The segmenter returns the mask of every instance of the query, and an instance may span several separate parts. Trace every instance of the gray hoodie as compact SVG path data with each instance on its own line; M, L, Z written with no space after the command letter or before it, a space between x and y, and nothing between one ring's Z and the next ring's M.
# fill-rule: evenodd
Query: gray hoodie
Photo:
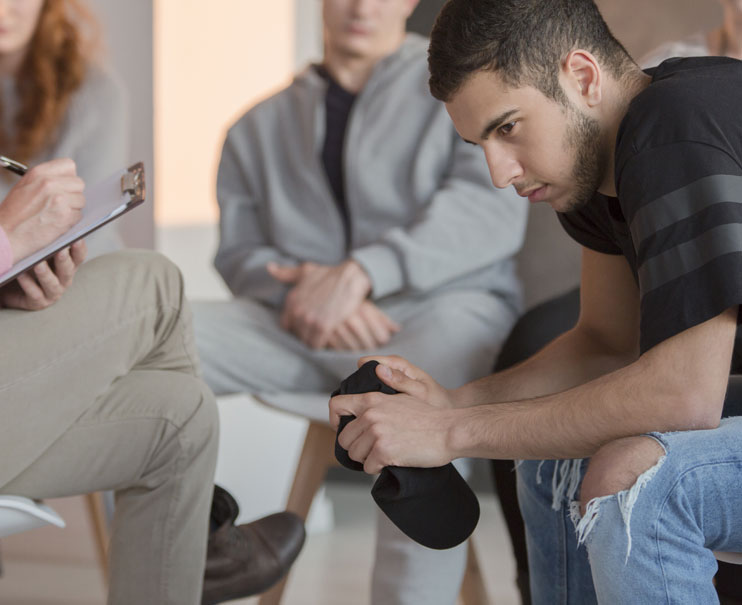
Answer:
M234 294L279 307L288 288L267 275L265 263L295 264L306 261L336 266L350 256L363 266L372 280L374 301L392 295L423 296L442 289L480 289L492 291L516 306L520 297L512 257L522 245L528 205L513 192L493 189L482 150L465 143L456 133L443 104L432 98L427 87L426 39L410 34L398 51L380 61L354 103L347 126L344 149L345 191L350 223L350 251L347 247L343 223L322 165L321 152L324 139L326 81L311 67L299 74L290 86L254 107L228 130L217 178L221 239L214 264Z

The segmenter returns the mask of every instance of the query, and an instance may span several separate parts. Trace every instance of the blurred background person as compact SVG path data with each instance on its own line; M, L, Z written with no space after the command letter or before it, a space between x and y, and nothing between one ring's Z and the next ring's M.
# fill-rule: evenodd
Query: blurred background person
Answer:
M458 137L442 103L433 99L428 90L427 39L405 32L405 23L419 0L323 0L324 59L297 74L291 85L249 110L228 130L217 179L217 194L220 210L220 244L214 264L235 297L232 301L195 303L196 338L207 383L218 393L315 392L324 405L328 394L354 370L361 354L408 354L429 371L443 373L443 384L458 385L488 372L520 309L520 290L512 257L522 244L528 205L513 192L494 191L482 152ZM456 602L466 565L466 543L448 550L431 550L412 541L379 511L375 560L370 601L375 605L451 605Z
M722 6L724 16L722 24L718 27L708 32L697 32L686 38L665 43L643 57L639 63L644 67L652 67L671 57L711 56L726 56L737 59L742 59L742 0L718 0Z
M97 61L100 51L99 26L87 7L80 0L0 0L0 153L26 164L33 165L58 157L69 157L75 161L78 175L89 185L95 184L126 164L128 160L128 122L124 90L117 78ZM91 257L121 247L115 225L111 223L86 240ZM0 199L4 198L19 178L4 170L0 178Z

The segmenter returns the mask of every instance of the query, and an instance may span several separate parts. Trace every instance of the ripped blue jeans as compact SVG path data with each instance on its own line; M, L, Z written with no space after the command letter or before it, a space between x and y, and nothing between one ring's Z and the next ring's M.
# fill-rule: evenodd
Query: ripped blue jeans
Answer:
M712 551L742 552L742 417L723 419L718 429L650 435L663 446L666 455L640 477L632 488L618 494L597 498L589 503L583 519L578 511L579 487L589 461L523 461L518 466L518 495L526 529L533 605L590 604L711 604L719 602L711 580L718 567Z

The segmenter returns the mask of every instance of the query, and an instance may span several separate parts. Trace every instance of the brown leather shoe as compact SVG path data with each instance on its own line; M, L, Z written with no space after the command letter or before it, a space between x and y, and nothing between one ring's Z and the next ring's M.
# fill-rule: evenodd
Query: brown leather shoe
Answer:
M240 510L232 495L216 485L211 516L212 525L215 529L209 536L202 601L202 605L213 605L228 600L246 597L263 592L275 584L286 574L302 548L305 537L304 523L299 516L289 512L276 513L250 523L236 526L234 522Z

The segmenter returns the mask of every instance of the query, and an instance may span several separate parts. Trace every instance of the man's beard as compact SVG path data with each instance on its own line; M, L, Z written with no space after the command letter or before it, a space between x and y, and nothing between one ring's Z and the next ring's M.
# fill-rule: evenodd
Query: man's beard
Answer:
M574 155L575 162L572 174L574 193L563 212L570 212L583 207L591 200L602 183L608 159L606 150L602 144L602 133L598 121L585 115L576 108L570 107L567 112L572 116L565 137L565 148Z

